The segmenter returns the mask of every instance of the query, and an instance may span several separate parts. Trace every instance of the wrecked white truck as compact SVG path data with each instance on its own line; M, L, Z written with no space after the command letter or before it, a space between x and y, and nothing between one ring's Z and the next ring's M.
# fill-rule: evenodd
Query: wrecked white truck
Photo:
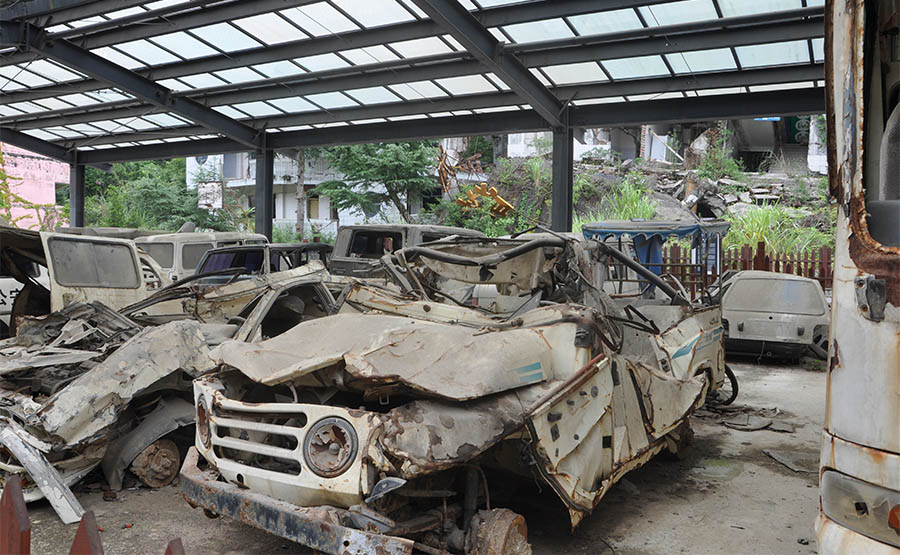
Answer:
M181 462L181 450L174 440L179 432L192 426L195 412L191 400L191 380L213 367L208 348L227 340L258 341L276 336L302 322L335 312L335 300L321 282L321 272L312 271L274 283L257 284L255 297L240 312L224 321L208 317L219 313L214 302L206 301L205 319L194 313L147 314L160 305L173 304L185 296L190 305L192 292L181 282L139 303L115 312L101 303L76 303L44 317L22 318L16 337L0 342L0 489L12 474L21 476L27 502L46 497L64 522L77 522L83 511L68 488L100 464L110 488L120 490L127 470L150 487L161 487L175 479ZM218 288L220 305L232 302L229 290L242 285L237 283ZM191 443L193 434L188 431L187 444ZM240 286L239 297L247 292Z
M545 234L525 239L453 238L397 251L382 260L397 289L355 282L345 291L338 314L300 324L276 338L258 343L226 342L211 351L218 370L194 381L197 436L181 470L183 494L190 505L239 520L326 553L402 553L423 552L530 553L524 517L491 503L504 488L493 486L487 477L512 473L540 480L551 487L568 510L573 528L594 508L615 481L665 448L675 452L690 435L688 417L725 378L721 317L718 307L690 305L667 282L603 243ZM612 301L601 289L610 257L624 260L667 298ZM496 287L491 306L473 306L474 287Z

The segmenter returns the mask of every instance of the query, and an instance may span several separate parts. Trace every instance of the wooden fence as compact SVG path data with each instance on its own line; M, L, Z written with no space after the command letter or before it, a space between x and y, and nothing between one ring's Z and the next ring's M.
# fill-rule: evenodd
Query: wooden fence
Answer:
M31 551L31 525L22 491L20 478L14 475L6 481L0 501L0 555L29 555ZM69 551L70 555L103 555L103 548L98 528L93 511L87 511L83 515ZM176 538L166 546L165 555L184 555L184 549L180 538Z
M691 263L691 250L677 245L670 245L662 249L662 273L674 275L682 282L692 298L696 298L708 286L715 283L721 273L730 270L759 270L794 274L815 279L827 290L831 289L833 272L833 250L827 246L814 251L806 251L798 253L767 253L764 243L760 242L755 249L750 245L729 249L723 252L722 268L704 268L703 264Z

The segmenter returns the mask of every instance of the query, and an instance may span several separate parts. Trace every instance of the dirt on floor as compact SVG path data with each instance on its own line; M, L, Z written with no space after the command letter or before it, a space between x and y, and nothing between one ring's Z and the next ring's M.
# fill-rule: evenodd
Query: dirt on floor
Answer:
M517 485L491 484L491 497L510 499L527 520L535 554L573 554L668 555L674 553L756 553L803 554L816 553L813 525L817 512L817 464L824 415L825 375L821 361L804 360L800 365L759 364L752 360L729 362L738 377L741 391L731 411L701 410L693 419L694 441L681 460L660 455L616 485L588 518L571 534L567 515L549 487L538 493L536 484ZM167 541L180 536L189 555L212 553L239 554L308 553L305 548L225 518L210 519L186 504L177 485L157 490L135 489L119 492L115 500L105 502L101 491L78 493L81 503L95 514L107 555L164 553ZM78 526L63 526L46 501L29 505L32 525L32 552L43 554L67 553ZM767 428L751 431L736 428L752 428L773 421Z

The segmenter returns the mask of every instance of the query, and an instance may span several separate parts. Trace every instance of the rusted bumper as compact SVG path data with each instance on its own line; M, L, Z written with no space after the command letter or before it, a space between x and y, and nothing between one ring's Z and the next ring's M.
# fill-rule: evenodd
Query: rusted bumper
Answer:
M375 553L380 555L411 554L414 542L408 539L360 531L340 524L340 510L328 507L299 507L218 480L218 473L213 470L201 470L198 466L199 452L191 446L181 470L181 480L183 495L188 503L231 518L322 552L338 555L364 555Z

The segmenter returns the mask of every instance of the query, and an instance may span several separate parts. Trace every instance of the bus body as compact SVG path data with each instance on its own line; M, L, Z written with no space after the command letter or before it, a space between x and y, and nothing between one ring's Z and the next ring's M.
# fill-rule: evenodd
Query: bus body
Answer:
M837 230L832 309L833 313L828 364L826 411L820 467L820 509L816 526L819 554L878 553L900 553L900 107L900 34L900 0L827 1L825 38L828 152L830 192L838 202Z

